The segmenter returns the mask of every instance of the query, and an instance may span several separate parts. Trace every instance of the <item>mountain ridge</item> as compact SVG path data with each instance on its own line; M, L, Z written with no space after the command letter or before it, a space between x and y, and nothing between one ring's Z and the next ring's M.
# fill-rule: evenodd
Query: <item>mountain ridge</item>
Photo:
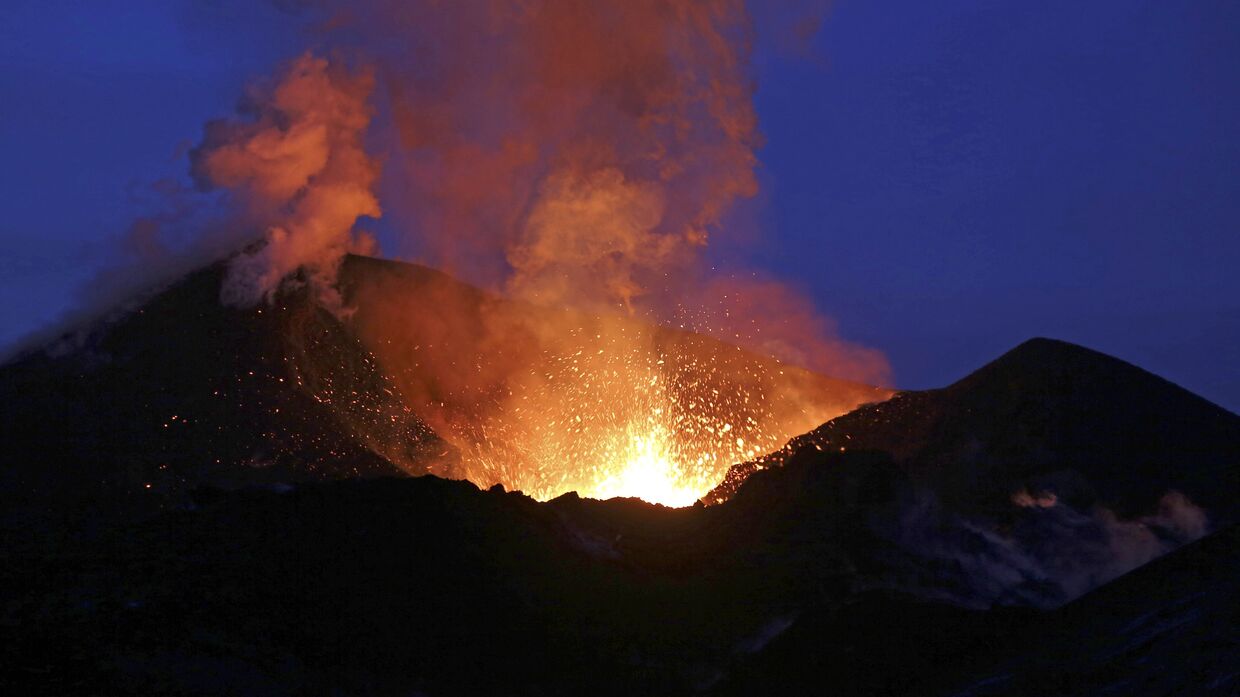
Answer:
M1065 344L1039 342L1007 355L953 386L861 407L818 428L742 479L720 504L672 509L633 499L596 500L569 494L541 503L524 494L394 468L373 440L311 442L331 471L298 470L305 460L202 471L183 461L166 476L156 465L195 444L230 438L242 460L293 412L323 429L351 418L405 416L398 429L420 427L401 395L361 339L315 307L290 303L244 312L218 306L216 279L207 274L188 287L206 314L176 333L179 303L152 304L91 351L0 370L0 395L29 397L38 409L3 423L23 427L34 458L46 438L96 438L67 451L96 457L63 469L64 480L111 471L134 486L91 490L141 514L118 522L95 514L32 516L9 458L0 515L0 584L15 600L0 607L0 684L17 693L54 690L60 693L479 694L766 694L781 686L844 687L858 695L924 694L1006 675L1012 650L1029 654L1018 681L986 683L1018 694L1046 669L1039 638L1091 626L1093 599L1064 604L1205 532L1205 515L1186 499L1168 498L1165 487L1186 493L1213 516L1236 505L1236 490L1225 487L1236 447L1229 439L1237 419L1113 359ZM1126 481L1096 461L1101 451L1122 459L1134 447L1123 431L1182 406L1189 416L1156 433L1163 451L1202 453L1161 477L1128 483L1131 512L1114 505ZM165 415L169 395L220 404L219 411L139 425L137 437L107 434L137 414ZM1108 624L1063 676L1102 673L1116 636ZM1205 665L1224 664L1238 654L1210 624ZM184 475L177 498L146 504L160 478ZM152 448L147 462L107 461L143 444ZM195 441L194 424L238 429ZM108 404L109 394L140 394L133 404ZM98 421L60 430L66 416ZM1195 483L1213 478L1217 492L1201 494ZM1135 578L1161 579L1162 564ZM1068 477L1057 460L1080 468ZM356 432L327 429L332 439Z
M1168 490L1177 489L1231 520L1237 512L1233 503L1219 496L1220 486L1240 485L1240 417L1166 380L1123 361L1068 342L1040 338L1029 340L945 388L900 392L886 402L861 407L791 441L785 449L760 460L735 466L716 490L703 499L709 503L725 499L753 472L780 465L792 452L867 449L885 451L956 502L982 499L1002 506L1020 489L1052 491L1082 509L1102 502L1127 516L1149 508ZM1128 477L1141 481L1138 487L1124 485Z
M492 316L533 326L550 310L496 296L428 267L351 255L342 262L339 286L349 308L343 319L319 307L306 283L295 279L269 303L243 310L219 302L227 261L205 267L94 325L75 329L40 350L25 351L0 367L0 397L15 407L0 414L0 435L8 444L0 472L0 494L37 508L57 500L116 508L178 506L196 485L236 486L273 485L319 478L435 474L446 477L485 479L466 468L457 451L427 419L436 415L431 405L446 394L465 394L469 399L488 400L502 382L472 393L412 362L406 349L426 341L418 332L447 331L462 348L445 356L469 364L481 361L485 347L475 340ZM838 412L857 402L885 398L886 390L811 374L713 339L677 330L656 327L653 340L673 354L682 349L701 352L717 369L708 376L721 392L763 373L780 373L781 384L810 397L842 400ZM537 347L500 347L530 361L543 358Z

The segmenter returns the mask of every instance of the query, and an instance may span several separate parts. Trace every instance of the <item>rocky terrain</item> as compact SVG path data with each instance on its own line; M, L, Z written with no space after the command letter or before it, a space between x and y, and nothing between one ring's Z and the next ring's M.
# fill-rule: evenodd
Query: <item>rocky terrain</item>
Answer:
M5 404L0 554L2 685L9 694L651 694L1013 695L1018 694L1236 694L1240 647L1234 588L1240 579L1236 527L1240 418L1124 362L1066 343L1034 339L941 391L905 392L837 417L770 456L735 467L719 489L697 506L673 510L633 499L591 500L570 493L549 501L451 479L460 461L411 406L408 389L371 349L381 321L361 330L292 297L276 307L243 312L217 305L218 270L208 268L78 344L21 358L0 370ZM415 283L428 278L402 266L386 282Z

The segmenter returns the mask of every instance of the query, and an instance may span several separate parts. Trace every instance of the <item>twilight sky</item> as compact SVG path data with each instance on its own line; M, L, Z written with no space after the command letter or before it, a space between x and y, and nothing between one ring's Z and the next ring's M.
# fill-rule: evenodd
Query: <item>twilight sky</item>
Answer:
M761 225L752 263L809 291L845 337L886 351L901 388L945 385L1031 335L1051 336L1080 343L1142 365L1234 411L1240 411L1240 5L1230 1L1053 0L1012 4L981 0L838 0L807 55L760 46L755 58L758 109L766 144L761 151L763 194L736 214ZM148 186L162 176L186 178L185 149L199 138L204 120L229 114L244 84L305 47L290 19L266 4L200 0L7 0L0 8L0 217L0 343L7 344L74 305L76 289L115 254L116 240L136 214L149 211Z

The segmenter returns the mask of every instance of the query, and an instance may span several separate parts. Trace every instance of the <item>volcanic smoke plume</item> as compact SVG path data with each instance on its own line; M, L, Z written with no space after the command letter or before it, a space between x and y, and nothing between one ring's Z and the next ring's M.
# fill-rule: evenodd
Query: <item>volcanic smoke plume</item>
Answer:
M233 259L221 298L228 303L248 307L271 297L285 278L302 268L314 279L321 299L328 307L339 310L339 299L332 289L337 265L346 253L360 247L351 232L359 216L379 216L379 206L372 189L378 168L363 149L361 140L371 120L368 98L374 82L368 74L351 74L309 54L292 61L277 84L253 90L240 108L244 121L212 121L207 124L203 143L192 152L192 173L201 188L225 187L233 191L247 218L267 228L264 244Z
M307 54L293 61L275 81L246 95L237 120L210 122L192 161L198 185L230 189L240 219L265 231L264 240L233 259L222 300L245 307L270 298L290 277L311 284L323 304L343 318L352 312L334 284L339 262L349 251L366 251L370 237L352 232L358 218L379 216L379 197L397 222L399 253L428 261L514 300L497 303L443 291L411 307L406 299L358 289L383 325L361 323L361 335L431 424L470 456L469 477L481 485L499 481L547 497L572 488L595 494L638 494L656 487L667 501L689 502L716 483L730 464L779 447L786 438L886 392L815 388L790 365L749 363L731 375L716 346L670 339L660 324L696 331L828 374L874 384L887 380L886 363L878 353L841 342L808 302L780 284L748 274L712 277L702 260L707 243L727 234L726 215L735 200L755 194L757 129L747 65L753 26L741 0L631 0L608 2L491 0L470 2L320 3L302 9L318 22L315 37L333 49L332 59Z

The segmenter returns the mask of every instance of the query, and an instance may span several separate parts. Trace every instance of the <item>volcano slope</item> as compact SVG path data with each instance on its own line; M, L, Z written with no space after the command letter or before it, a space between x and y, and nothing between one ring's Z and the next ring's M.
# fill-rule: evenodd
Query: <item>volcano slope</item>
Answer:
M976 612L904 598L872 594L855 597L849 603L811 610L761 652L744 660L713 692L720 695L849 693L868 694L951 695L955 697L1010 697L1039 694L1081 697L1109 694L1149 697L1168 695L1236 695L1240 690L1240 598L1235 592L1240 573L1240 527L1233 525L1159 559L1054 611L1030 616L1001 611Z
M448 478L470 478L488 486L503 477L470 468L426 420L444 424L444 404L460 417L505 389L505 375L473 371L502 355L525 372L539 359L540 345L526 338L538 327L582 326L583 318L499 298L425 267L351 256L342 265L339 282L351 312L343 320L320 308L306 287L292 284L269 305L247 310L224 307L218 300L227 265L220 263L193 273L133 308L0 366L0 440L0 498L6 510L77 510L146 511L183 504L187 492L200 485L232 487L343 478L432 474ZM816 375L689 332L652 330L660 345L714 366L700 385L721 392L743 392L770 406L772 418L797 417L786 437L865 402L884 400L891 391ZM754 380L791 397L782 403L756 393ZM520 330L489 338L488 327L497 319Z
M445 451L445 446L395 395L393 387L358 341L304 292L284 293L273 306L246 311L223 307L219 301L223 263L191 274L138 307L44 350L29 352L0 368L0 397L7 406L0 416L0 434L5 445L0 477L7 506L151 510L180 500L185 492L202 483L236 486L349 476L396 475Z
M1161 378L1122 361L1082 347L1049 339L1032 339L949 387L937 390L905 392L884 403L870 405L833 420L794 440L786 451L734 467L719 487L704 499L708 502L726 500L746 477L763 468L779 466L791 453L810 451L878 450L891 454L907 475L932 488L949 508L971 512L997 513L1010 508L1011 493L1022 489L1032 494L1048 492L1081 511L1100 503L1124 516L1149 511L1168 490L1179 490L1223 520L1235 521L1235 493L1240 487L1240 420L1233 414Z
M1067 601L1223 522L1235 506L1236 489L1224 487L1235 467L1237 417L1190 397L1174 386L1082 348L1040 341L1018 349L949 389L955 404L1007 404L971 422L996 442L1012 444L1005 457L957 465L917 454L951 452L958 413L939 414L916 440L922 451L902 448L926 417L924 410L896 410L882 428L900 437L842 451L799 439L775 465L754 471L720 504L671 510L634 500L595 501L567 495L548 502L433 477L302 483L285 491L199 489L189 507L130 522L73 529L5 530L0 580L9 600L0 619L8 691L72 694L793 694L831 689L849 694L953 694L987 685L1016 695L1056 656L1043 643L1090 632L1091 651L1062 673L1065 680L1105 673L1117 647L1135 666L1141 655L1118 638L1134 627L1177 626L1175 592L1186 591L1192 618L1235 615L1227 593L1212 591L1200 601L1172 556L1058 610ZM1193 453L1147 483L1140 468L1122 487L1087 465L1106 451L1088 444L1089 458L1064 451L1077 425L1053 419L1036 429L1006 416L1070 408L1074 400L1145 414L1128 381L1148 400L1168 408L1191 408L1199 419L1164 429L1160 452ZM1199 632L1158 631L1158 660L1206 672L1133 694L1171 694L1180 686L1228 684L1226 670L1240 659L1235 640L1216 622ZM1217 557L1214 590L1235 586L1233 529L1184 550L1201 570ZM1055 390L1036 389L1050 364L1084 362ZM958 488L960 474L932 474L948 465L978 471L979 485ZM1077 413L1101 424L1140 423L1134 416ZM1119 459L1129 452L1119 436L1103 440ZM1076 463L1070 477L1048 451ZM1180 658L1189 650L1205 651L1201 663ZM1193 488L1217 476L1214 492Z
M396 398L389 380L376 369L372 356L328 313L318 308L303 291L282 294L272 306L246 311L225 307L218 301L226 265L217 264L191 274L150 298L66 335L49 346L26 352L0 367L0 392L7 407L0 414L0 431L4 444L0 473L5 510L140 514L183 503L187 492L204 482L222 486L266 485L317 478L398 475L408 466L444 452L444 444Z

